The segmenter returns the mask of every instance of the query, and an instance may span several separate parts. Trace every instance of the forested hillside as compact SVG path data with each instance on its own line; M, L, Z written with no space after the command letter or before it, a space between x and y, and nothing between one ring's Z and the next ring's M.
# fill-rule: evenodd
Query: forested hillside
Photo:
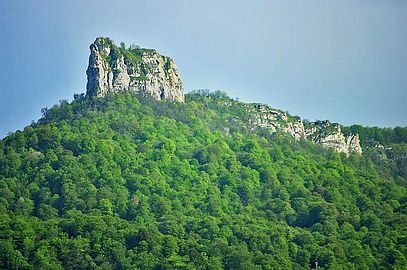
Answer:
M407 171L406 128L373 131L359 126L347 127L346 132L360 132L364 155L341 154L305 140L297 141L285 133L270 134L265 128L251 129L244 124L245 112L240 102L229 98L222 92L186 94L184 103L160 101L126 92L94 99L77 94L72 102L61 101L59 105L43 110L44 117L22 131L17 131L0 141L0 268L7 269L380 269L407 269L407 203L406 199ZM376 141L383 147L376 147L368 141Z

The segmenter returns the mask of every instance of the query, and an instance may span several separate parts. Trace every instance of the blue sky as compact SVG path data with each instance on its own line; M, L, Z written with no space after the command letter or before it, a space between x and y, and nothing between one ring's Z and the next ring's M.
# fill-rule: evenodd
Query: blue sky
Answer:
M0 138L10 131L21 129L40 117L40 108L53 106L61 99L72 99L73 94L85 92L89 45L98 36L109 36L118 44L123 41L127 44L135 43L143 47L152 48L175 59L180 71L186 91L202 88L222 89L232 96L248 102L262 102L310 120L327 119L347 125L356 123L371 126L407 126L407 1L357 1L256 1L187 1L106 1L102 0L84 1L29 1L1 0L0 5L0 62Z

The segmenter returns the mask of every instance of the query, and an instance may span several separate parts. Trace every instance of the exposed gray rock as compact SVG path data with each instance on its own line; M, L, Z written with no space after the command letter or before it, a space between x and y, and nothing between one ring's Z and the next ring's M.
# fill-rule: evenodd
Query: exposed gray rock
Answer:
M91 53L89 59L89 65L87 71L87 95L102 97L109 93L113 93L121 91L131 91L150 95L158 100L165 99L184 102L184 92L181 79L176 65L172 59L161 55L154 50L135 48L125 50L119 49L109 38L97 38L90 48Z
M359 134L350 134L347 138L347 143L349 151L350 152L354 152L358 154L362 154L362 149L360 143Z
M358 154L362 154L362 148L361 148L358 134L351 134L347 136L344 135L339 124L331 123L328 121L320 121L308 123L305 125L302 119L298 117L293 117L284 112L272 108L263 104L246 104L245 108L249 117L248 121L252 130L258 127L260 127L268 129L270 133L281 131L288 133L296 140L307 139L319 144L327 148L332 148L337 151L349 154L353 152Z
M323 136L319 137L317 141L314 141L325 147L332 148L339 152L348 153L349 151L345 136L344 135L341 131L339 126L338 125L336 132L334 132L325 136Z
M286 128L285 126L284 131L288 133L292 136L297 140L298 140L306 138L306 134L303 122L301 118L298 118L295 122L291 123L292 122L288 122Z
M360 145L359 136L358 134L352 134L345 136L341 129L340 125L335 123L331 123L328 121L318 121L309 124L306 130L307 138L327 148L332 148L338 152L341 152L347 154L354 152L358 154L362 154L362 149Z
M154 50L137 48L119 49L109 38L97 38L90 48L89 65L87 71L88 80L87 85L87 95L102 97L109 93L113 93L121 91L130 91L149 95L158 100L164 99L184 102L184 93L181 79L176 65L172 59L161 55ZM270 133L281 131L288 133L296 140L307 139L326 147L348 154L352 152L363 154L358 134L344 135L339 124L321 121L306 123L300 118L291 116L286 113L263 104L255 104L243 104L248 116L243 120L248 120L250 131L260 127L268 129ZM231 118L231 122L241 123L246 122L238 118ZM229 130L223 129L225 135L229 134ZM229 107L232 104L224 104Z

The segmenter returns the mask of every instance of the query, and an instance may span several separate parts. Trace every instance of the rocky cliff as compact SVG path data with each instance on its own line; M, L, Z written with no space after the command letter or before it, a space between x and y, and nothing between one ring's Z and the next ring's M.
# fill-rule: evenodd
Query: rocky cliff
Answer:
M287 133L297 140L303 139L307 139L319 144L327 148L332 148L337 151L349 154L353 152L358 154L362 154L362 148L361 148L358 134L352 134L346 135L342 132L340 124L332 123L328 121L304 122L301 118L292 116L282 111L275 109L263 104L246 104L245 109L248 115L249 121L248 121L252 128L260 127L269 129L273 133L277 131L282 131Z
M98 37L90 47L91 52L87 72L87 95L102 97L109 93L113 93L121 91L131 91L149 95L158 100L163 99L184 102L184 92L181 79L174 61L170 58L162 55L151 49L144 49L134 46L127 48L122 44L119 48L108 38ZM245 121L252 129L260 127L268 129L271 133L282 131L287 133L297 140L306 139L347 154L354 152L358 154L362 153L358 134L351 134L346 137L341 130L340 125L326 121L309 122L305 123L301 118L292 116L286 113L263 104L242 104L247 114ZM237 119L233 121L243 122Z
M318 143L325 147L330 147L335 149L336 151L341 152L348 154L354 152L358 154L362 154L362 149L360 145L359 136L358 134L350 134L346 136L342 131L340 125L336 123L332 123L328 121L319 121L315 122L307 123L306 132L307 133L306 137L317 143Z
M149 95L159 100L163 99L174 100L184 102L184 92L181 79L176 64L171 58L161 55L154 50L150 49L144 49L134 46L126 49L124 46L118 47L108 38L104 38L98 37L90 47L90 52L89 63L87 71L87 95L102 97L109 93L114 93L120 91L131 91Z

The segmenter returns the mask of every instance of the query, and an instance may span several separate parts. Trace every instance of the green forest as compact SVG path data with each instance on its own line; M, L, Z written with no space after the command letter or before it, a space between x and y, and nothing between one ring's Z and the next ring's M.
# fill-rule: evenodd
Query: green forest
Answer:
M59 104L42 110L43 117L23 130L15 132L0 140L0 269L270 269L407 269L407 128L369 128L356 125L344 128L345 132L359 132L364 153L345 155L305 140L297 141L281 131L273 134L261 128L254 130L230 120L237 118L245 119L242 103L230 98L223 92L197 91L186 95L185 103L162 101L126 92L97 98L75 95L72 102L62 100Z

